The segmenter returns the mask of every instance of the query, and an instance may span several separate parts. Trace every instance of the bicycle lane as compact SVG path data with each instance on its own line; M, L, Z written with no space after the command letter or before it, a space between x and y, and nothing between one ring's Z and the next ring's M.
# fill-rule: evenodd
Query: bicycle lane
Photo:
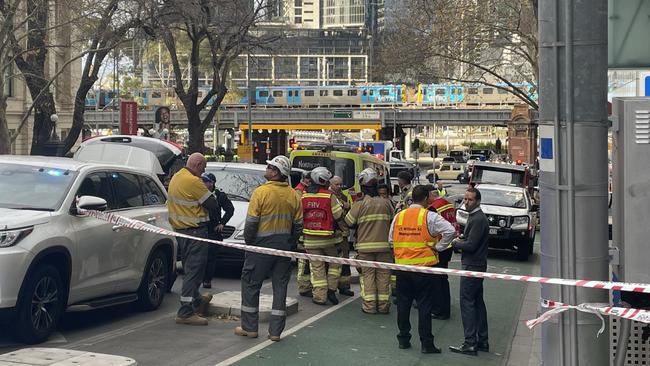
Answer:
M505 364L517 323L527 284L501 281L486 280L484 292L488 313L491 353L479 353L478 357L455 354L450 352L448 347L462 342L463 332L458 301L459 277L450 277L452 309L452 318L446 321L432 320L436 345L444 350L442 354L421 354L417 330L417 312L414 308L411 313L412 335L412 349L400 350L397 343L396 307L392 306L390 315L370 315L362 313L360 309L361 300L357 299L286 336L281 342L271 343L267 346L247 355L233 364L242 366L263 364L302 365L394 365L397 359L400 365L427 365L433 362L443 362L455 365L475 365L480 362L484 366ZM495 258L491 256L489 271L513 274L531 273L534 264L513 261L508 255L500 255ZM459 262L453 261L450 267L459 268Z

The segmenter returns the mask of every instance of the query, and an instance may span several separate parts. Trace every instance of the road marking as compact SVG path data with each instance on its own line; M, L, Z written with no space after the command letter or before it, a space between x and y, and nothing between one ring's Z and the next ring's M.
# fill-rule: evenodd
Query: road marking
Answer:
M53 332L50 336L47 341L41 344L42 346L54 344L58 344L67 343L68 341L61 333L57 332ZM13 348L17 347L22 348L27 346L22 343L17 343L14 341L9 339L3 340L5 339L0 339L0 348Z
M356 295L336 305L305 320L286 331L282 333L282 337L285 338L290 335L328 315L359 298L359 294ZM271 340L267 340L251 348L216 364L215 366L227 366L237 362L275 343Z

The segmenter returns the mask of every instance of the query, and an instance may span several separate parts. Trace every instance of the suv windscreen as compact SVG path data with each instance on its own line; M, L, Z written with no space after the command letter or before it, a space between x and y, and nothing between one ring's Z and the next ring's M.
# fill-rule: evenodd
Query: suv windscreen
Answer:
M486 169L482 166L479 170L475 165L473 172L472 181L479 183L487 183L508 185L512 185L520 187L524 187L524 172L513 171L493 170Z
M333 175L341 177L343 181L343 186L348 187L353 187L355 182L355 170L354 161L351 159L322 156L295 156L293 160L292 166L298 168L310 171L317 167L326 167Z
M259 171L247 169L235 170L236 169L220 170L214 170L208 167L205 172L215 174L216 180L215 187L228 195L231 200L244 201L249 201L252 194L255 189L266 182L264 175L264 171Z
M66 196L77 174L77 173L61 169L14 164L0 164L0 208L27 209L54 211L59 208Z
M513 191L495 190L483 188L479 187L481 194L481 204L507 207L520 208L526 208L526 201L524 193L520 191Z

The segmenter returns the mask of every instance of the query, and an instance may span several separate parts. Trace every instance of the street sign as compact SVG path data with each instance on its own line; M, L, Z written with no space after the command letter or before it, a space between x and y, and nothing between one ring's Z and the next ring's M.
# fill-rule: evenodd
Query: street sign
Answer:
M333 118L350 119L352 119L352 115L353 115L352 111L334 111L333 114Z
M243 145L239 145L237 149L237 154L239 157L239 161L242 162L247 162L252 163L253 159L252 149L251 145L245 144Z
M374 120L378 120L381 118L380 113L379 111L353 111L352 118L355 119Z
M120 101L120 133L126 135L137 135L138 123L138 106L136 102L128 101Z

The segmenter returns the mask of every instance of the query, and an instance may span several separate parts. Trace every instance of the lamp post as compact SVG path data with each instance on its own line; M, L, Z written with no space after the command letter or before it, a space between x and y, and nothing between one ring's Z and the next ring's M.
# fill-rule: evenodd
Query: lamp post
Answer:
M52 114L50 117L50 119L53 124L53 128L51 138L51 140L55 140L58 141L59 139L56 132L56 125L59 119L58 115L56 114Z

